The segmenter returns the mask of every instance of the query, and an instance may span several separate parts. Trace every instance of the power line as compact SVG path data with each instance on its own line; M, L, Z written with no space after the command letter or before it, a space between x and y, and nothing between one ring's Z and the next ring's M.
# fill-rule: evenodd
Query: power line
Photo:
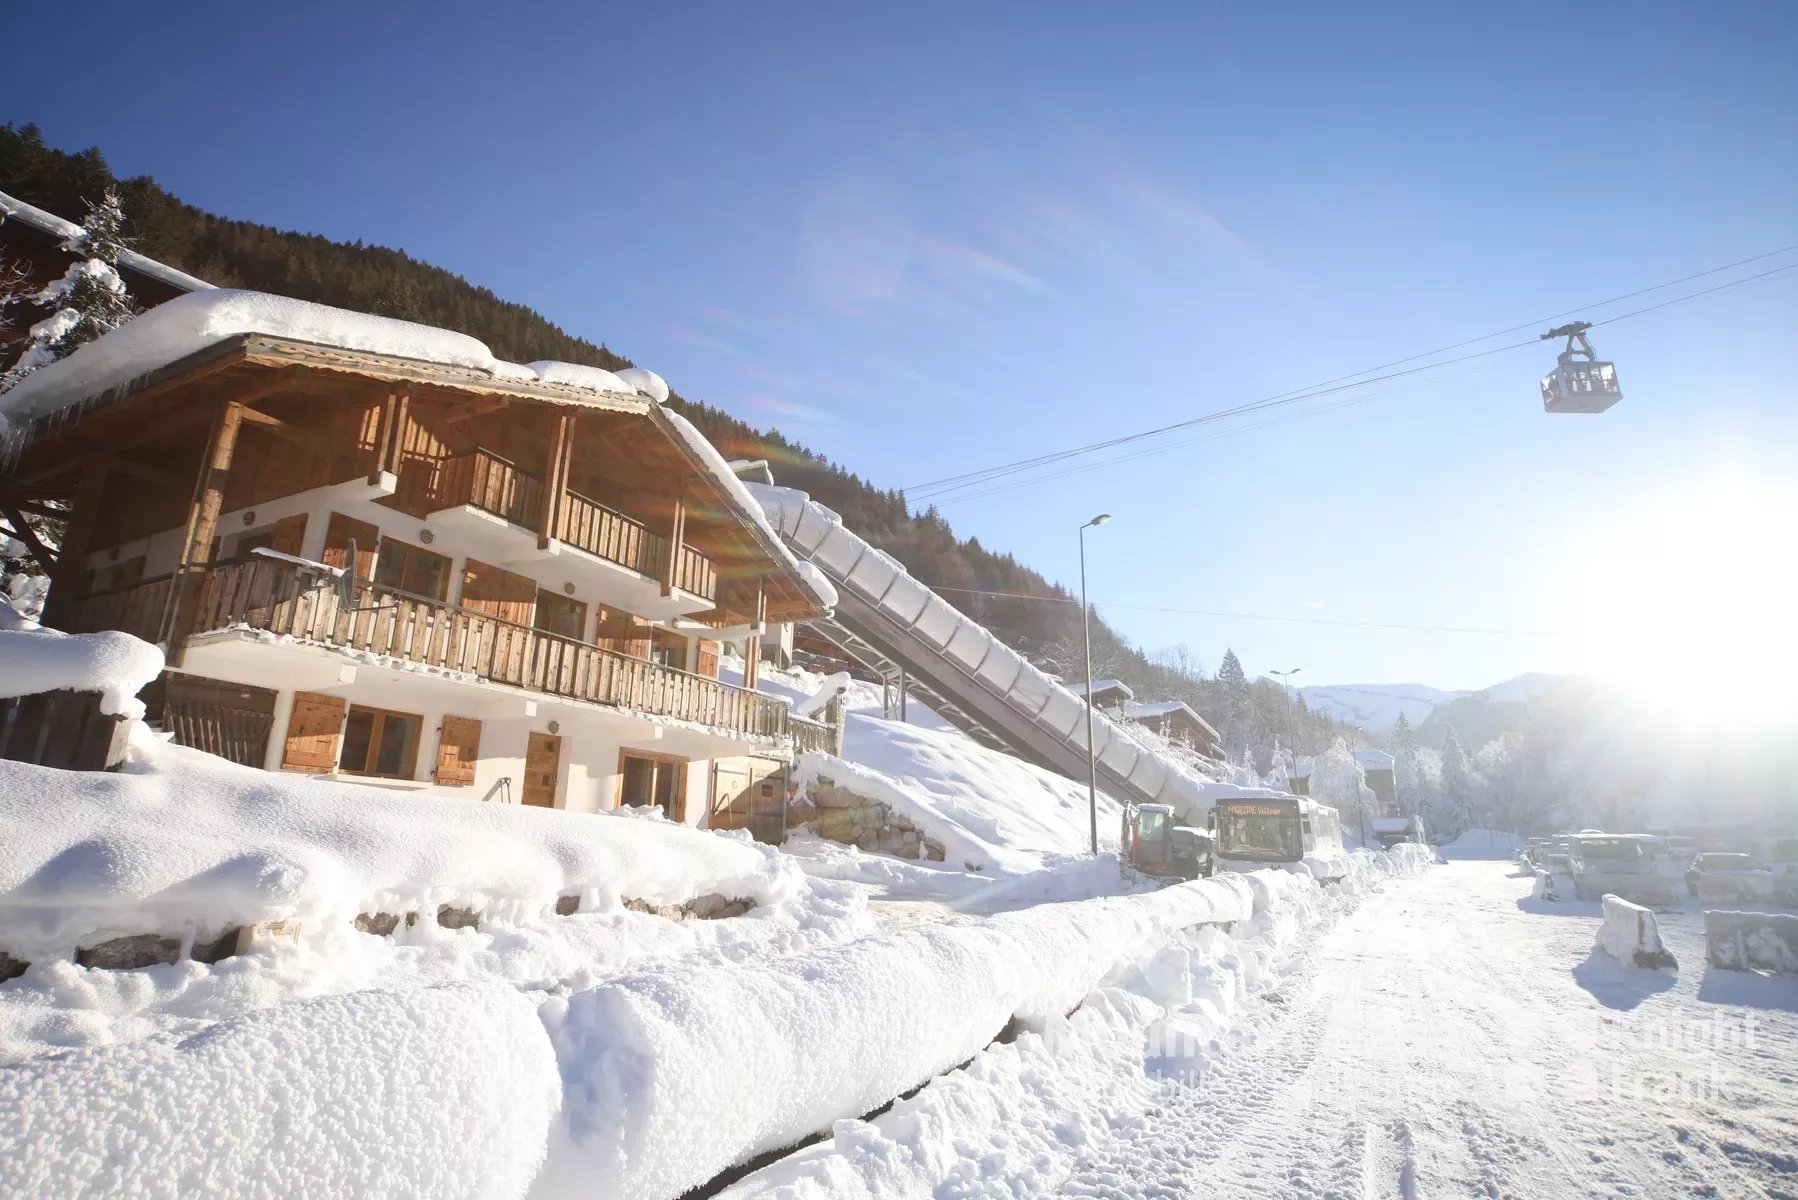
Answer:
M1409 623L1353 621L1148 605L1093 601L1094 607L1184 615L1201 615L1222 618L1309 624L1344 627L1528 637L1562 637L1570 635L1557 631L1525 630ZM1063 604L1077 605L1080 601L1070 597L1048 596L926 584L934 591Z
M1432 370L1539 344L1536 338L1386 374L1374 373L1548 322L1573 313L1601 307L1798 250L1798 242L1780 248L1504 329L1399 359L1315 385L1140 432L935 480L905 489L908 499L929 499L961 491L1008 476L1180 430ZM1798 268L1794 262L1592 323L1596 326L1612 324L1677 304L1744 285ZM1053 474L1039 477L1043 480L1059 477Z

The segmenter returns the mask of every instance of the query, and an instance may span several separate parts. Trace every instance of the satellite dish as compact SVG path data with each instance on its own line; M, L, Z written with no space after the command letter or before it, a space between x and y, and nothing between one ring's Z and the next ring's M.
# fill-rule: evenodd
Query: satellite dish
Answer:
M359 559L358 545L353 537L348 539L345 552L345 564L336 581L337 596L340 607L347 609L355 609L359 591L359 583L356 572Z

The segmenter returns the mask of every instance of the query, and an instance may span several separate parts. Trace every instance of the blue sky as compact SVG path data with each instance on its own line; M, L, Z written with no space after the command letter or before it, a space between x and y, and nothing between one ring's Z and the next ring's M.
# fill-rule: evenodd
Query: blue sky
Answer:
M9 14L9 68L0 82L0 119L37 122L54 145L102 145L120 173L149 173L185 200L234 217L406 248L663 372L680 391L784 431L885 486L905 486L1252 401L1798 241L1798 7L1774 1L1718 6L1643 3L1615 11L1548 5L909 4L882 14L862 5L286 5L277 16L226 7L85 6L83 20L111 31L69 47L66 20L42 5ZM1584 670L1706 651L1718 616L1657 610L1662 581L1679 571L1755 587L1757 565L1722 556L1779 537L1796 470L1798 271L1595 332L1598 349L1617 362L1628 399L1602 419L1544 416L1534 381L1554 360L1547 345L1395 382L1361 402L1039 484L943 505L956 528L1072 584L1078 524L1102 508L1117 519L1090 537L1092 593L1115 623L1149 648L1185 641L1211 666L1231 644L1252 672L1300 665L1304 682L1407 681L1472 688L1528 670ZM1667 510L1731 532L1723 545L1658 543L1651 532ZM1657 635L1596 650L1588 635L1619 604ZM1476 627L1512 633L1447 633L1322 622ZM1715 281L1584 314L1596 319ZM1148 611L1156 608L1256 614L1273 620Z

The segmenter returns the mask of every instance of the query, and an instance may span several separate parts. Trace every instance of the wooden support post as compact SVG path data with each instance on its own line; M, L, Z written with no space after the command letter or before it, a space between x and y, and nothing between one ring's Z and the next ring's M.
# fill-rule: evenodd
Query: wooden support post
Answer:
M573 412L564 411L557 414L548 466L548 479L543 501L543 510L539 518L538 549L546 549L559 532L560 515L566 492L571 451Z
M51 582L42 621L47 628L59 628L65 623L72 606L86 590L85 582L86 568L109 467L109 459L100 456L84 464L58 553L56 567L50 574Z
M676 585L679 565L685 541L686 509L683 486L676 494L668 544L668 560L664 567L662 583L662 595L667 596L673 595Z
M366 481L371 485L379 484L382 472L389 472L397 476L404 443L404 435L409 403L409 391L401 388L388 393L383 403L383 411L372 467Z
M753 630L745 642L745 658L744 685L746 689L755 690L759 682L759 670L762 633L765 626L766 608L765 578L757 577L755 611L751 614Z
M187 628L202 575L192 568L209 560L239 432L243 423L245 408L240 402L227 401L216 419L206 453L199 470L181 558L178 562L163 625L163 638L168 666L177 668L184 661Z

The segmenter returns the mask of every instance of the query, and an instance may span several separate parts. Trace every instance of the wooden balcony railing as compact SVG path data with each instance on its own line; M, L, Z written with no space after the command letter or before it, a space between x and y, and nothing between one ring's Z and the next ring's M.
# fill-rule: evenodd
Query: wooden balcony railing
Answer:
M541 512L544 489L542 481L536 476L523 471L507 460L484 450L476 450L447 459L439 494L445 505L467 504L501 517L513 523L534 528Z
M308 567L257 557L249 562L221 564L201 571L193 616L187 627L196 632L242 626L350 650L364 651L532 690L679 719L748 735L779 736L788 733L788 707L768 696L490 616L372 584L364 585L355 610L341 607L335 589ZM71 633L118 628L154 640L171 580L165 577L85 597L69 607Z
M662 579L670 550L670 540L639 522L576 492L568 491L563 494L552 533L559 540L653 578ZM468 504L530 529L537 528L546 496L542 479L489 452L478 449L447 460L438 499L445 505ZM684 544L675 558L674 586L711 601L716 599L716 569L708 557Z
M560 539L579 548L652 577L659 577L667 552L668 540L640 523L571 490L564 493L557 534Z

